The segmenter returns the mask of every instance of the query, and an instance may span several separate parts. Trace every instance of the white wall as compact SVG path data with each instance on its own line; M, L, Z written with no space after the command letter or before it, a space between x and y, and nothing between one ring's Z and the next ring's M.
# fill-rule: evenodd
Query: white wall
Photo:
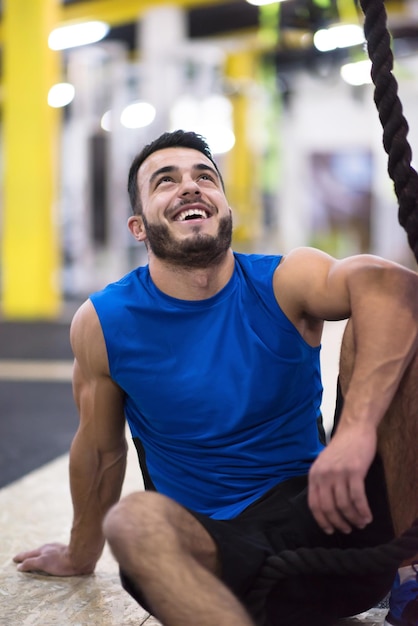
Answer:
M409 265L414 263L406 239L406 235L397 220L397 200L387 170L387 156L382 143L382 130L373 98L373 85L349 87L336 73L324 79L301 71L292 78L290 105L284 111L282 121L283 169L280 176L278 202L279 222L277 240L283 252L299 245L306 245L309 239L310 203L311 188L309 165L309 155L316 151L336 151L347 148L365 148L372 151L374 164L372 189L373 193L372 224L372 252ZM414 151L418 151L418 109L416 105L418 93L418 55L399 61L400 68L395 65L395 74L399 83L399 94L404 107L405 116L410 126L409 140Z

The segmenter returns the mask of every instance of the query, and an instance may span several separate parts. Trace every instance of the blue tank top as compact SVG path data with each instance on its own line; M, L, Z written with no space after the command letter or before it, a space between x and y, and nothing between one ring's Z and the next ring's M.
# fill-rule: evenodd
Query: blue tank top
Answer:
M217 519L232 518L278 483L294 476L305 474L322 448L317 429L322 393L319 359L320 348L308 345L280 309L273 292L272 278L281 256L235 254L235 270L228 284L212 298L196 301L186 301L167 296L154 285L147 266L138 268L91 297L102 327L107 350L111 377L125 393L125 413L131 432L141 451L141 468L148 481L155 489L191 509Z

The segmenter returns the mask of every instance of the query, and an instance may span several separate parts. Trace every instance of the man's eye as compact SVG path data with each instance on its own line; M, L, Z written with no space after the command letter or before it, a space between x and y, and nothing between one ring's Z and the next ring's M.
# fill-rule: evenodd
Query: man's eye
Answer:
M173 178L169 176L164 176L158 180L157 186L163 183L169 182L173 182Z
M201 178L199 179L206 180L213 182L213 180L214 180L212 176L208 174L203 174L199 177Z

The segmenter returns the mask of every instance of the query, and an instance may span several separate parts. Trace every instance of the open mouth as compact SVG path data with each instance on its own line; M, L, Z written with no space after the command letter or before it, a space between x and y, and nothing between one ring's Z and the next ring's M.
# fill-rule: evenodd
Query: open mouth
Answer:
M189 208L182 211L175 217L175 221L186 221L200 219L206 219L210 217L209 212L199 208Z

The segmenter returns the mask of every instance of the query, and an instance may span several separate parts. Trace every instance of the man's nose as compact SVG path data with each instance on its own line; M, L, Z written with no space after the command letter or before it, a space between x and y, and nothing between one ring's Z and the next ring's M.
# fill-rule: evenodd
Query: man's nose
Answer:
M201 191L196 181L192 179L185 179L187 180L183 180L181 191L181 195L183 196L192 195L201 195Z

